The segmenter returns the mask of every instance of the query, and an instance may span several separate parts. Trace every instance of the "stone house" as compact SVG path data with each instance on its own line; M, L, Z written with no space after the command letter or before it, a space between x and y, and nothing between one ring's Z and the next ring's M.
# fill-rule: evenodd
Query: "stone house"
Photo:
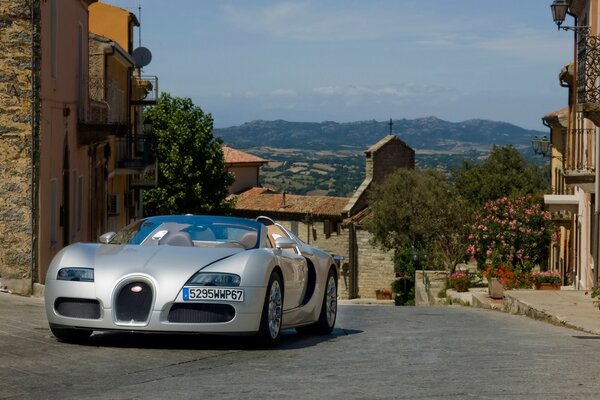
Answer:
M351 198L324 196L302 196L280 193L264 188L253 188L232 197L236 200L235 211L238 215L250 217L264 215L274 218L304 241L330 253L344 257L341 270L339 293L342 298L373 298L377 289L388 288L395 277L392 254L371 245L371 235L361 226L369 212L368 203L369 190L375 185L382 183L387 175L400 168L415 168L415 151L394 135L388 135L365 151L366 162L365 179Z
M142 133L141 107L153 101L146 95L142 102L134 96L145 83L137 74L130 47L111 38L111 30L90 34L93 20L105 18L96 11L113 7L112 23L122 27L132 39L135 17L126 11L91 0L61 0L33 1L18 0L0 3L0 43L4 46L0 61L4 79L0 79L0 155L1 201L0 227L5 233L0 240L0 287L22 294L31 293L37 283L44 283L47 267L53 256L68 244L79 241L95 241L99 233L110 226L111 195L120 184L123 197L132 191L132 183L140 174L138 150L141 146L136 140ZM124 216L113 224L124 224L128 220Z

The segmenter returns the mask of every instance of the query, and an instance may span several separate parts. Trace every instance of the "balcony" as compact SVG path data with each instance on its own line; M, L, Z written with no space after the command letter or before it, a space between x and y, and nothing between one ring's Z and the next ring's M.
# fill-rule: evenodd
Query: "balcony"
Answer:
M130 187L152 187L156 186L157 180L157 162L155 153L153 147L153 143L150 136L137 135L139 136L123 138L115 138L116 155L116 167L115 174L120 175L130 175Z
M572 129L567 132L565 143L564 177L565 181L568 185L576 185L588 192L592 192L595 178L595 129Z
M132 76L132 95L131 104L136 105L155 105L158 99L158 78L155 76Z
M127 133L128 120L128 107L126 101L126 95L125 91L121 89L116 81L96 76L87 76L82 81L82 97L85 97L85 89L87 85L87 100L80 104L78 116L79 126L79 145L85 145L106 140L107 135L114 134L123 134Z
M590 35L585 31L578 32L577 51L577 111L581 111L584 117L591 120L595 125L600 126L600 38L597 36Z

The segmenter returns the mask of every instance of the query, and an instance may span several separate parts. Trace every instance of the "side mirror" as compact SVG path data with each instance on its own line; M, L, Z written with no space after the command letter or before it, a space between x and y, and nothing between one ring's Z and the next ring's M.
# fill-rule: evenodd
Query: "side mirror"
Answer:
M108 244L116 234L116 232L109 232L105 233L99 237L99 242L104 244Z
M277 237L275 241L275 247L279 249L286 249L293 248L297 247L297 243L293 239L285 237Z

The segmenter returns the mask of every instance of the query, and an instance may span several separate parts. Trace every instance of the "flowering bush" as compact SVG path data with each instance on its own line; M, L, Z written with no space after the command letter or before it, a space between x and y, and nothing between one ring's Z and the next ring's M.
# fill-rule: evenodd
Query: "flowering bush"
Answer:
M459 271L452 273L449 277L449 286L458 292L467 292L471 282L471 278L469 274L465 272Z
M475 223L470 226L468 239L470 243L468 247L468 253L477 260L481 269L493 254L496 258L496 261L514 266L522 266L527 262L535 264L539 263L547 257L550 240L553 232L549 213L544 211L542 198L528 195L512 200L505 197L496 200L487 202L482 211L475 215Z
M506 264L501 264L496 266L488 265L482 275L488 279L493 278L497 278L504 287L505 289L530 288L532 284L531 275L526 267L513 267Z
M543 272L534 272L532 275L532 279L535 284L539 284L548 283L558 285L562 283L561 275L557 272L545 271Z

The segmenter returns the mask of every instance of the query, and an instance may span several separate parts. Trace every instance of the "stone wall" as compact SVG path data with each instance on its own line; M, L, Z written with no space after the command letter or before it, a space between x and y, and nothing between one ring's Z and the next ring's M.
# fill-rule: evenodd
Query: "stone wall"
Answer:
M378 289L390 289L390 285L395 279L395 275L393 261L393 251L387 252L373 246L370 242L371 238L371 234L364 230L358 229L356 233L358 253L358 297L363 298L375 298L375 291Z
M0 83L0 229L3 233L0 237L0 286L13 291L28 293L31 288L31 283L35 237L35 206L33 202L35 186L33 182L36 176L34 167L37 155L37 119L39 103L37 91L39 56L39 1L18 0L0 2ZM31 10L35 12L32 19Z

